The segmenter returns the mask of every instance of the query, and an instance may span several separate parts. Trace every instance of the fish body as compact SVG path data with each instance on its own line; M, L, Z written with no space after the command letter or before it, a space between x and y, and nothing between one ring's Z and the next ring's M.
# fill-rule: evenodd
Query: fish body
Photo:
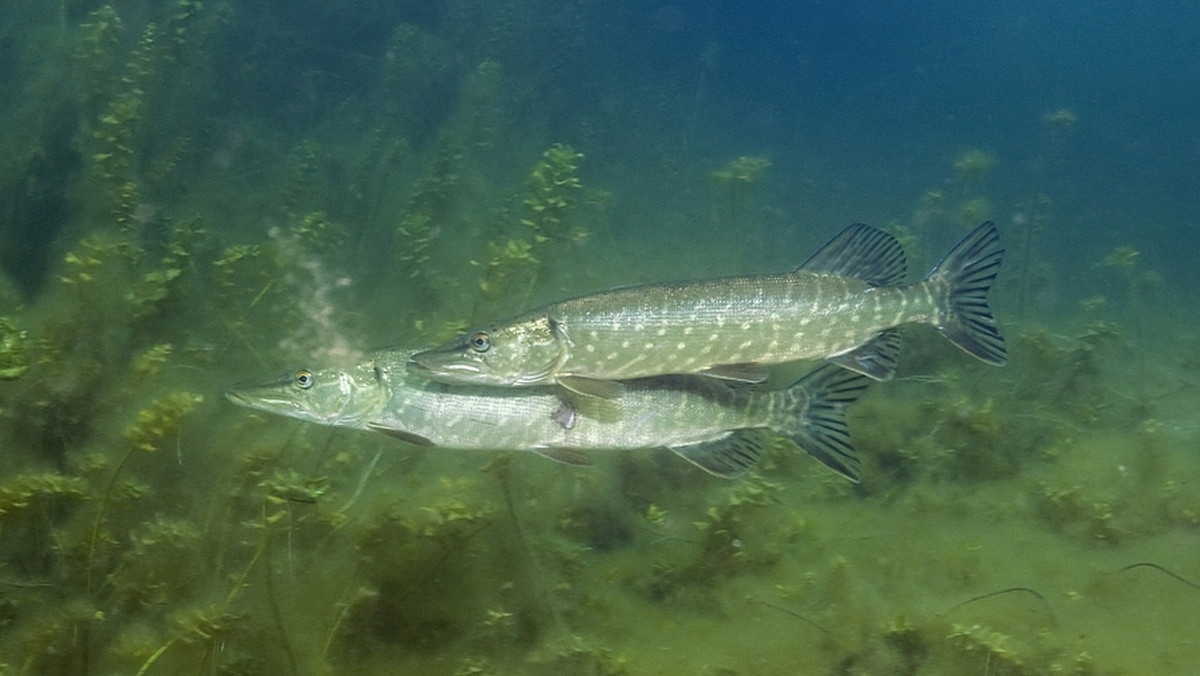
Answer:
M956 345L988 363L1003 364L1006 360L1005 347L985 298L1003 257L994 225L988 221L966 236L922 282L898 287L908 271L903 249L893 237L863 224L851 225L792 273L735 277L621 288L552 304L476 331L446 345L414 355L409 367L420 375L447 383L522 386L557 383L580 393L605 397L619 395L622 387L613 381L667 374L697 373L753 383L766 378L765 365L804 359L826 359L879 380L890 378L896 361L884 357L897 339L890 329L906 323L933 324Z
M858 464L845 421L845 408L858 397L870 381L860 374L825 364L783 391L759 392L693 376L673 376L630 381L619 401L567 396L550 387L511 390L486 387L448 386L411 375L405 367L412 351L382 351L368 361L349 369L299 370L292 376L263 384L232 388L226 395L229 400L248 407L321 424L378 431L416 444L456 449L525 449L571 464L588 464L588 451L666 447L714 475L733 477L754 466L773 433L786 437L842 475L857 481Z

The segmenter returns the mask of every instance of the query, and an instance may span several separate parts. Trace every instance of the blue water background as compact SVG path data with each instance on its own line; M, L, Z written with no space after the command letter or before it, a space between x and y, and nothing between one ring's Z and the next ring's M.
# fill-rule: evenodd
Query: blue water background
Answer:
M1200 7L1189 2L1131 3L778 2L741 3L707 1L690 3L624 2L586 4L549 14L532 2L511 20L532 22L534 36L491 50L510 78L537 88L526 111L529 137L566 142L587 154L585 177L615 193L613 228L664 246L683 236L697 249L719 245L726 233L690 213L705 194L705 175L738 155L762 155L773 163L768 185L756 203L762 233L747 267L772 270L802 259L812 247L846 223L906 224L927 190L952 190L953 164L966 150L979 148L993 155L998 164L979 188L1004 232L1038 193L1050 199L1036 254L1052 267L1055 282L1041 299L1046 314L1058 315L1105 284L1098 264L1116 247L1128 244L1142 253L1139 264L1164 275L1166 296L1193 304L1200 142L1196 116L1200 95ZM257 26L295 35L255 56L280 72L261 81L279 86L245 99L283 126L306 123L291 114L301 73L322 73L323 96L369 95L391 28L389 21L407 21L444 34L465 30L442 5L375 4L356 14L307 6L307 12L284 12L280 6L246 5L245 39L253 44ZM421 104L431 134L454 107L451 97L435 97ZM1063 108L1079 120L1061 139L1053 140L1043 117ZM448 45L459 61L446 68L468 68L477 46ZM917 259L930 263L948 243L937 241ZM434 141L414 135L416 145Z

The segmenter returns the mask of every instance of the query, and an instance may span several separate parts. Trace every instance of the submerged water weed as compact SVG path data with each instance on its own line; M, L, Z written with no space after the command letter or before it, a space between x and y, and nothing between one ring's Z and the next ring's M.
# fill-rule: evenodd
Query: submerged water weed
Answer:
M174 436L177 432L184 416L205 399L202 395L182 391L168 394L153 401L150 406L139 411L136 417L136 421L125 429L124 435L136 448L146 451L156 451L165 438Z
M562 254L561 245L580 243L587 237L587 231L573 223L573 213L579 203L583 185L576 173L582 154L563 144L556 144L543 153L543 158L528 175L520 224L529 229L529 233L518 237L509 236L488 242L488 259L482 262L472 261L483 272L478 286L486 299L496 301L513 292L515 286L525 285L523 296L527 297L550 261L557 260Z
M103 577L103 592L132 607L163 609L169 607L180 598L182 590L202 572L205 563L194 554L203 541L203 534L195 524L185 520L164 518L160 515L153 519L137 525L126 535L127 545L120 554L114 567Z
M78 26L76 35L77 43L72 49L72 56L83 84L81 88L85 107L94 115L116 77L120 44L124 26L118 13L109 3L92 10L84 22Z
M306 215L293 229L293 236L300 245L312 254L317 255L326 255L339 249L347 237L346 228L332 222L324 211L315 211Z
M710 173L709 179L713 189L726 200L731 215L736 216L742 213L749 207L754 192L765 177L772 164L767 158L758 156L742 156L730 161L724 168Z
M512 279L525 271L534 270L541 262L534 253L534 243L528 240L511 238L502 243L488 242L488 260L482 265L484 272L478 287L487 300L500 300L510 285Z
M19 329L14 320L8 317L0 317L0 380L16 380L26 373L29 366L25 343L27 332Z
M993 170L997 163L994 155L982 149L976 148L964 152L954 161L955 177L957 181L965 183L977 182L985 177Z
M89 495L87 482L82 478L52 473L33 475L23 474L6 478L0 485L0 524L7 519L14 518L32 505L44 500L48 501L75 500L83 499Z
M135 356L131 364L133 370L139 377L146 378L158 375L174 350L174 346L170 343L161 343L145 350Z
M282 505L288 502L311 504L316 504L319 498L328 491L330 483L328 477L304 477L291 468L284 470L276 469L271 477L261 481L259 486L266 491L266 498L269 503L275 505ZM278 520L279 516L268 516L266 520L271 521Z
M773 563L777 558L777 552L773 553L759 543L753 550L749 550L743 539L750 536L748 518L751 513L778 502L779 487L756 474L742 479L738 485L729 491L726 501L722 505L709 507L705 520L694 522L694 526L702 534L701 550L688 575L699 581L732 575L741 569Z
M1062 488L1053 487L1043 482L1037 506L1039 514L1054 528L1088 544L1113 546L1118 545L1125 530L1120 526L1116 517L1116 508L1111 497L1090 495L1079 485Z
M986 670L1004 670L1004 673L1017 674L1038 673L1027 671L1023 660L1018 653L1015 640L1009 636L980 624L963 625L955 623L946 638L950 643L969 655L983 656Z
M579 636L573 636L536 651L527 658L523 672L532 676L552 676L560 674L590 674L596 676L625 676L628 672L626 658L605 647L590 645L590 642Z
M110 97L94 126L91 156L93 177L89 184L90 188L99 192L97 197L111 204L115 221L122 228L131 227L138 188L134 175L140 145L138 141L140 124L146 107L147 95L152 79L158 74L163 55L157 44L162 32L156 23L150 22L143 27L141 35L130 53L119 81L110 83ZM117 21L110 17L109 22Z
M568 145L556 144L543 153L543 158L530 173L526 181L526 194L523 201L526 213L520 222L533 230L532 240L534 244L542 244L551 240L564 240L577 239L584 235L572 227L571 211L578 201L582 183L576 173L579 161L585 157Z
M397 228L397 233L400 237L402 242L397 260L406 270L407 277L414 279L424 275L431 260L430 247L434 241L436 233L432 220L429 214L422 212L406 214Z

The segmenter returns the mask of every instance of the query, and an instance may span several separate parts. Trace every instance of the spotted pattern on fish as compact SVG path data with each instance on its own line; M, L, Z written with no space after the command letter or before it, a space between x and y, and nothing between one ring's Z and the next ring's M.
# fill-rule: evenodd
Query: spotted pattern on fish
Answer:
M579 387L586 382L622 380L656 375L704 372L720 376L730 365L779 363L805 359L829 359L855 370L864 363L863 372L875 378L890 377L891 368L860 352L885 331L905 323L931 323L958 346L988 363L1001 364L1006 360L1004 344L985 300L1003 255L994 226L989 221L966 236L921 283L897 287L906 270L903 251L893 237L862 224L850 226L793 273L735 277L621 288L548 305L435 349L416 354L411 365L420 375L452 384L528 385L558 382Z

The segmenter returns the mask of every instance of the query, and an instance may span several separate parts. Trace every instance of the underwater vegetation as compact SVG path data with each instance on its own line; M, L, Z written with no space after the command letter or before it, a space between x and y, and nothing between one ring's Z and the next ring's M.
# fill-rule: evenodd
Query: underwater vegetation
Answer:
M437 14L397 15L399 3L328 4L316 20L263 16L259 5L178 0L164 3L34 3L11 10L32 30L4 35L23 84L0 105L7 151L0 164L0 675L131 674L777 674L801 664L826 674L1068 674L1183 673L1200 659L1198 401L1200 346L1187 319L1149 310L1167 304L1154 256L1124 243L1087 264L1094 289L1060 315L1039 314L1034 297L1056 273L1038 238L1051 224L1049 177L1015 203L993 187L1016 164L1000 150L963 150L914 210L892 223L917 261L985 212L1013 203L1024 219L1003 232L1011 252L994 299L1012 353L1005 369L982 368L922 329L905 330L900 374L874 387L850 415L864 480L852 486L780 439L745 480L719 481L656 449L602 456L591 469L569 468L522 452L454 453L249 413L220 400L226 386L303 362L352 362L379 343L433 344L471 323L579 292L630 283L625 273L671 280L692 250L655 251L660 238L615 224L614 207L650 180L640 164L604 148L603 124L556 125L537 94L571 79L588 3L446 3ZM769 185L786 181L783 158L724 151L668 158L698 196L695 214L756 227ZM1066 109L1048 115L1040 129L1047 156L1063 155L1077 117ZM352 18L368 25L360 49L336 51L326 30ZM766 252L729 248L703 254L732 267Z

